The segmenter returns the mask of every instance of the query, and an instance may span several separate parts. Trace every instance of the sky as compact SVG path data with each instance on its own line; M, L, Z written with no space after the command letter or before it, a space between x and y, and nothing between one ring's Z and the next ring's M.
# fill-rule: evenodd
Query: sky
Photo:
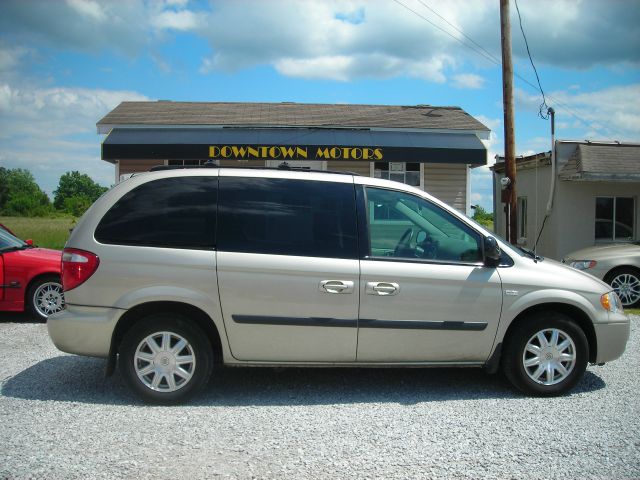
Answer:
M96 133L96 122L123 100L147 100L334 103L459 106L489 127L488 165L503 151L503 127L499 0L247 0L110 0L1 0L0 5L0 167L29 169L43 189L51 196L64 172L78 169L106 187L114 183L114 166L100 159L101 136ZM559 139L640 141L640 0L519 0L522 24L548 105L556 110L556 132ZM513 0L510 5L513 44L516 151L519 156L551 150L550 122L537 116L542 99L525 46ZM472 170L471 201L493 211L491 171L486 166Z

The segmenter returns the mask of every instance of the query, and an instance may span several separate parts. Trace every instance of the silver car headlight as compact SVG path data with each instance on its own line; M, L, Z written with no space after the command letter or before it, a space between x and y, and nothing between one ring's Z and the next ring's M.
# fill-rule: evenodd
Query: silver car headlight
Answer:
M624 313L623 307L620 299L617 294L613 291L607 293L602 295L600 301L604 309L612 313Z
M580 270L584 270L595 267L598 263L594 260L574 260L576 261L571 261L569 264L570 267Z

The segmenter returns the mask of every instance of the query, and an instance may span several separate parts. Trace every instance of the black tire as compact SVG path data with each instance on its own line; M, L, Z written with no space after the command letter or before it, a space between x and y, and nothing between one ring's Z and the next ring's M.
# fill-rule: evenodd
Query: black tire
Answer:
M151 315L134 324L124 336L119 349L119 369L125 381L132 390L146 402L156 404L175 404L183 402L198 392L207 384L213 369L213 352L212 347L205 334L198 326L183 315L167 313ZM177 362L193 357L193 361L181 364L179 372L176 366ZM155 355L150 347L154 341L159 350ZM140 359L140 355L153 357L153 360ZM181 348L179 344L182 338L187 344ZM153 369L148 374L142 375L147 368ZM183 378L185 373L191 376L187 379ZM163 331L170 335L162 337ZM158 380L155 389L152 383Z
M528 394L538 396L555 396L563 394L572 389L582 378L587 366L589 354L589 348L586 336L582 329L566 315L556 312L538 312L525 318L509 333L509 337L505 341L505 349L502 358L502 368L505 375L512 384L520 390ZM542 332L549 344L553 344L552 334L554 330L558 332L558 339L556 343L562 345L563 341L569 338L571 342L561 353L575 356L573 363L564 360L555 353L559 351L548 346L541 350L539 357L541 361L539 365L535 365L536 359L534 354L528 351L525 357L525 349L529 343L532 349L543 344L536 335ZM564 373L554 367L558 360L568 373ZM551 379L546 368L540 374L538 369L551 364ZM525 367L525 361L533 363L530 367Z
M613 270L605 276L604 281L608 284L612 286L620 298L624 308L633 308L640 307L640 271L630 267L621 267Z
M40 321L45 322L50 314L56 313L64 308L64 297L60 277L55 275L44 275L34 280L29 287L25 299L26 308L33 318Z

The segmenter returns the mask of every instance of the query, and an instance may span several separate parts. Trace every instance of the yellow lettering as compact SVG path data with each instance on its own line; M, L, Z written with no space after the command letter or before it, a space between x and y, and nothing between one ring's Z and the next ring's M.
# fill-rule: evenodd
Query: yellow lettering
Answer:
M339 148L335 147L333 148L331 148L330 151L331 158L336 159L340 158L341 156L341 152Z
M308 153L306 148L296 147L296 149L297 157L302 158L307 158Z
M378 148L374 149L374 156L376 160L382 160L383 158L383 153L382 148Z
M260 158L259 155L258 149L256 148L251 147L247 147L247 151L248 155L249 156L253 158Z
M363 155L363 152L361 148L353 148L352 151L352 155L351 153L352 158L357 160L362 159Z
M328 159L330 158L329 149L325 147L324 149L322 148L318 148L316 154L316 158L323 158Z
M246 155L247 151L246 147L242 147L232 146L231 148L234 156L238 158L240 158L244 159Z
M210 146L209 149L209 155L211 158L215 158L219 157L220 153L220 151L219 147L215 146Z
M269 148L269 154L270 158L275 159L280 158L281 154L281 152L279 148L273 146Z
M290 158L294 158L295 156L295 151L293 147L289 147L281 146L280 148L282 155L284 159Z
M269 148L265 146L261 146L260 148L259 146L260 154L260 158L267 158L268 149Z

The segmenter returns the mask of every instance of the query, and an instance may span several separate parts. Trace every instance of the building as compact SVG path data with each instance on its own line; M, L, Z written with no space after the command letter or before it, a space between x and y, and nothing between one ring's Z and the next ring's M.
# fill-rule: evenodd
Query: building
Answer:
M516 185L518 216L518 244L533 250L538 236L537 253L557 260L577 249L600 244L637 241L639 237L640 213L638 206L638 197L640 193L640 144L633 143L578 141L558 140L555 145L556 162L555 173L551 163L551 152L540 153L516 159L517 180ZM505 232L504 204L500 203L501 180L505 173L504 158L498 157L497 162L492 168L494 175L494 195L495 231L502 236ZM546 216L552 185L555 183L550 214Z
M128 174L145 171L156 165L196 165L215 160L219 166L260 166L275 167L285 161L299 167L323 170L349 171L364 175L391 179L417 186L463 212L469 211L470 166L486 165L487 151L481 140L489 140L489 129L458 107L357 105L335 104L259 103L157 102L123 102L97 123L98 133L107 135L102 146L102 159L114 164L116 182Z

